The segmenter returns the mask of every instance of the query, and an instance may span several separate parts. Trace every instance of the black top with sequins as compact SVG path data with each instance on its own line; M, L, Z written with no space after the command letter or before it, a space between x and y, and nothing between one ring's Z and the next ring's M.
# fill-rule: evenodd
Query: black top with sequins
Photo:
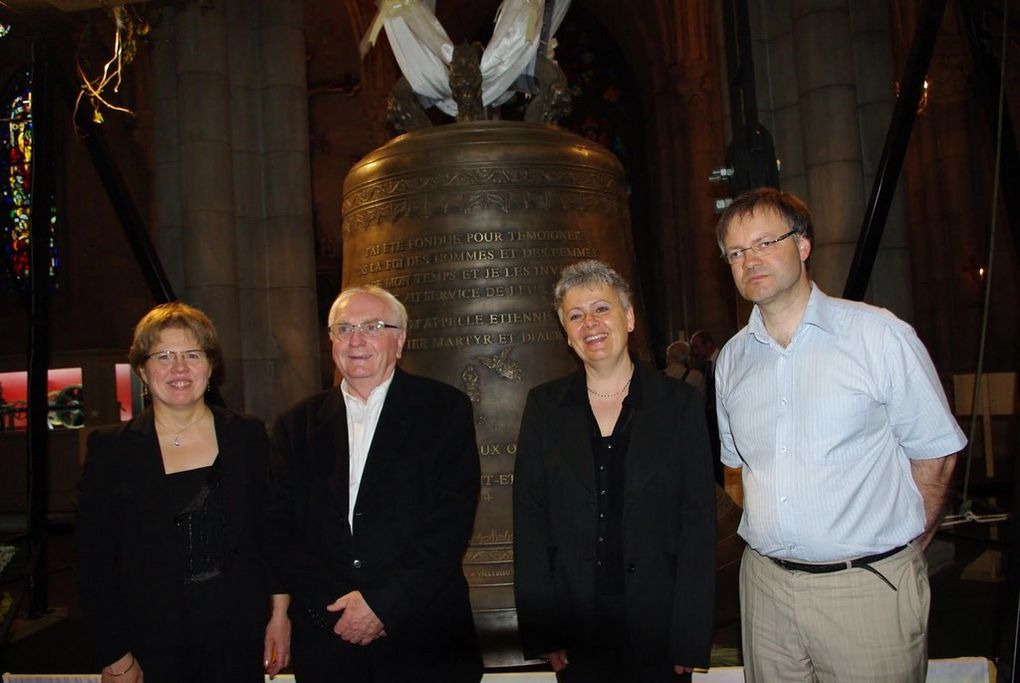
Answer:
M221 575L225 557L226 515L221 467L218 458L211 466L193 469L166 475L173 509L178 511L175 516L176 545L182 583L186 585L207 581Z

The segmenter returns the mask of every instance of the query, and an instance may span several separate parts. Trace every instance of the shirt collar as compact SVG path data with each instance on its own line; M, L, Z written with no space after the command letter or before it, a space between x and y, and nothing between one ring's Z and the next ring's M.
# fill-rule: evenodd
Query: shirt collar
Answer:
M811 325L829 334L835 334L835 326L832 314L831 297L828 296L811 280L809 298L800 323L797 328L798 332L804 325ZM748 336L766 344L772 339L767 330L758 304L753 307L748 324Z
M353 393L346 378L343 379L340 385L340 389L346 403L349 407L352 401L364 405L376 405L384 400L392 383L396 373L395 368L388 378L374 388L369 395L367 401L363 401L360 397Z

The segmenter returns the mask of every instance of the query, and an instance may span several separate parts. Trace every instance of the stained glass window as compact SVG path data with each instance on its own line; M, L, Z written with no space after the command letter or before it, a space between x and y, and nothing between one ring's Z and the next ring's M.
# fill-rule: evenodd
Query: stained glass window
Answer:
M0 104L0 191L0 291L12 292L24 289L30 272L29 223L31 212L31 170L33 146L32 129L32 95L30 74L26 72L12 80ZM55 206L51 204L49 246L51 283L55 285L58 260L55 238L57 216Z

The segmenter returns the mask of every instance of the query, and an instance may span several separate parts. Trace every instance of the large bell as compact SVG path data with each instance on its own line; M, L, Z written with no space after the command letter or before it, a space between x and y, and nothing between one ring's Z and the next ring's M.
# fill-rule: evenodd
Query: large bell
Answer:
M461 388L473 401L482 471L482 490L473 538L464 562L487 667L521 664L513 605L512 522L512 482L517 433L528 389L579 367L567 346L552 304L553 287L565 265L591 257L611 263L629 282L636 283L625 179L621 164L604 147L554 126L505 121L457 123L403 134L362 159L348 174L343 187L343 286L376 284L390 290L407 306L410 320L402 366L411 372L436 378ZM644 326L639 321L632 344L642 357L648 357Z

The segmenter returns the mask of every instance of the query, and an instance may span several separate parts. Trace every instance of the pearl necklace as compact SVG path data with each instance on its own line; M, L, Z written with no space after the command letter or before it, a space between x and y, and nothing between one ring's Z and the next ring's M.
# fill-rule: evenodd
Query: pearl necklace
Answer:
M614 393L600 393L595 391L590 387L586 387L589 393L596 397L604 399L610 399L618 397L624 393L628 388L632 379L628 379L621 389Z
M181 447L181 442L180 435L192 426L196 424L204 418L208 411L206 410L197 418L176 432L171 428L157 418L155 421L166 430L172 433L173 439L173 445L176 447Z

